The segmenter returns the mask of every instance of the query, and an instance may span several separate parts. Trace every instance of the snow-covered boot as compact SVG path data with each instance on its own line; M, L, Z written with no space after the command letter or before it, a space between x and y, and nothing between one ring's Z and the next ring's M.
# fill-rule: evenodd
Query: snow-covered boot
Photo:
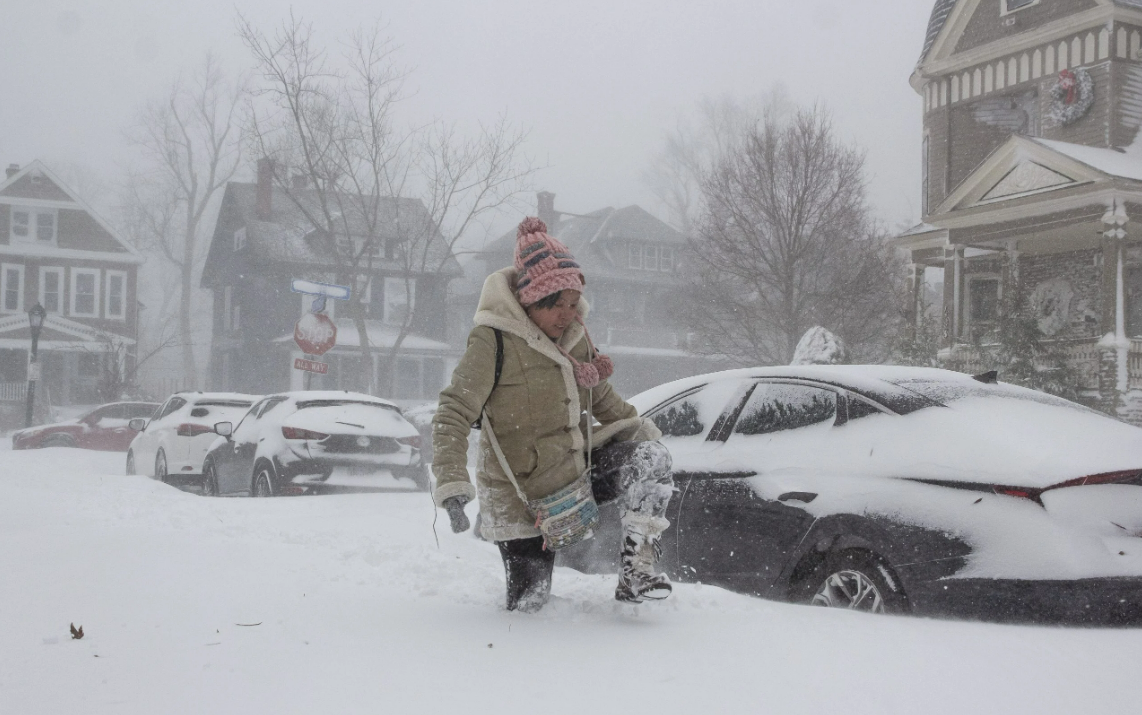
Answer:
M543 550L543 537L497 542L505 566L506 580L506 609L510 611L517 610L526 613L538 612L547 602L550 596L552 577L555 555L553 551Z
M616 600L634 603L639 603L645 600L663 600L672 593L672 587L666 574L655 573L654 565L660 555L659 539L670 523L664 518L647 515L636 512L630 512L622 517L623 539L619 571L619 580L615 595Z

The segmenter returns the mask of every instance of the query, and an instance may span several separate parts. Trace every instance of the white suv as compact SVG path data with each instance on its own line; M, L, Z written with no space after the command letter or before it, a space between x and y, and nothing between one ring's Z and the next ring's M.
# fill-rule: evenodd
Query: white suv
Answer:
M131 443L127 456L127 473L150 476L162 481L198 483L201 479L203 461L207 452L217 436L213 431L213 425L219 422L238 422L260 396L233 393L182 392L171 395L149 421L139 418L131 421L131 427L139 432Z

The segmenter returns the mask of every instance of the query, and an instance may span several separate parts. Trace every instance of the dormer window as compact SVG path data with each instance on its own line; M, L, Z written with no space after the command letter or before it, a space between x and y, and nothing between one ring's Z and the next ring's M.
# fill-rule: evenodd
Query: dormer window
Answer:
M45 243L55 243L57 235L57 217L55 209L33 209L25 207L13 207L11 211L11 219L10 228L11 234L16 240L27 241L35 241Z
M1040 0L1000 0L1002 10L1001 15L1007 15L1020 10L1040 4Z
M655 245L638 243L629 243L628 248L628 268L636 270L670 272L674 271L674 253L672 247L663 247Z

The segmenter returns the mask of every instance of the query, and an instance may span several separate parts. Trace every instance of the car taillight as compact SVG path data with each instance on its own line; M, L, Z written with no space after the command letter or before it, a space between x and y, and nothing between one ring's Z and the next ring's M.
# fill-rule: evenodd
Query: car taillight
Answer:
M419 435L415 436L397 438L397 442L411 447L414 449L420 449L421 445L421 439Z
M192 437L213 432L212 427L203 424L183 423L177 429L178 436L187 437Z
M287 439L312 440L322 440L328 437L328 434L300 428L287 426L282 426L282 435Z
M1027 499L1042 505L1041 497L1046 492L1064 488L1089 485L1130 483L1142 484L1142 470L1124 470L1090 475L1069 480L1043 488L994 485L992 489L995 493L1014 497Z

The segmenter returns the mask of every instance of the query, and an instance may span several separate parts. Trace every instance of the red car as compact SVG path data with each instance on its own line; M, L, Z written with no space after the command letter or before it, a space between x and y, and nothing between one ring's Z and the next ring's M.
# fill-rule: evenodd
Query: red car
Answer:
M129 427L130 420L137 417L149 418L160 405L156 403L146 402L120 402L103 405L76 420L34 427L15 432L12 436L13 449L28 449L48 447L74 447L97 450L126 452L137 433Z

